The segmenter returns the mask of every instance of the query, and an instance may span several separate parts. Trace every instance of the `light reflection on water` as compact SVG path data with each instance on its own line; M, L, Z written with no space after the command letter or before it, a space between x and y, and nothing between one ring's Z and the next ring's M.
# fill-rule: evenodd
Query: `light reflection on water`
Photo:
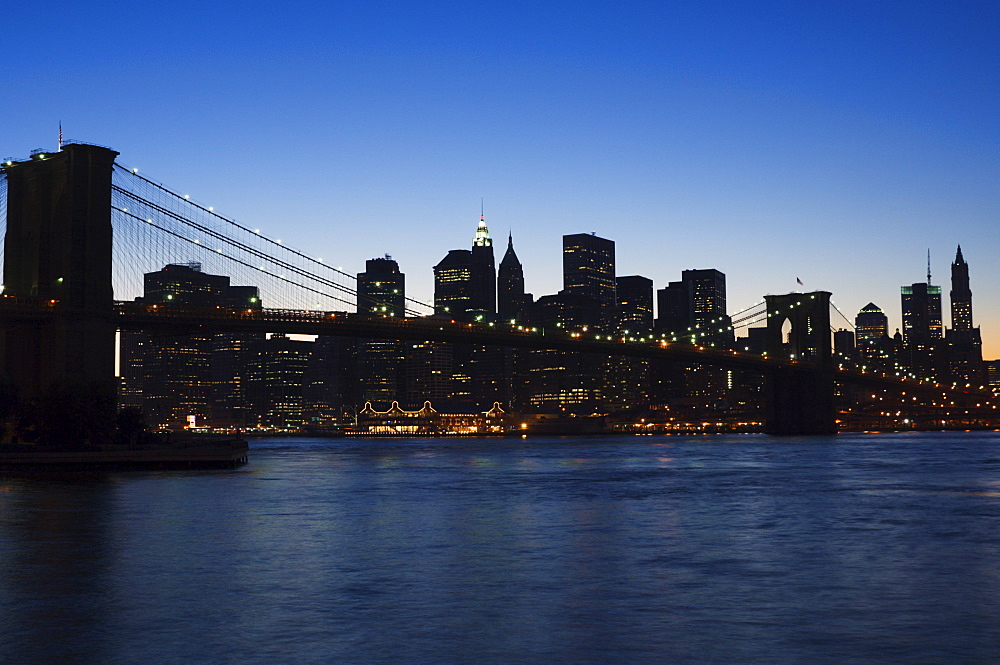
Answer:
M50 479L0 478L0 651L4 662L159 663L987 663L1000 661L1000 439L995 433L938 433L777 439L760 436L441 440L363 440L277 439L253 441L249 466L224 472L118 473Z

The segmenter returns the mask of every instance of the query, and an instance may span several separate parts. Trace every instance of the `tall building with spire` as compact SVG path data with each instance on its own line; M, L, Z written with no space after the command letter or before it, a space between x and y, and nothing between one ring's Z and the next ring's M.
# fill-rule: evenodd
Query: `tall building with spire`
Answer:
M485 217L481 214L471 250L471 283L472 309L487 315L490 317L497 312L497 278L492 241L485 221Z
M952 287L950 292L951 310L951 328L955 331L971 330L973 326L972 307L972 296L969 281L969 267L964 259L960 245L958 245L955 261L951 265L951 277Z
M528 308L532 301L532 295L525 292L523 269L513 247L512 234L509 234L507 249L500 263L497 276L497 312L501 320L523 319Z
M951 289L950 293L951 317L951 327L946 334L948 345L948 364L952 380L966 383L985 384L987 378L982 356L982 344L980 330L973 326L972 299L969 277L969 267L964 258L960 246L958 246L955 260L951 265Z

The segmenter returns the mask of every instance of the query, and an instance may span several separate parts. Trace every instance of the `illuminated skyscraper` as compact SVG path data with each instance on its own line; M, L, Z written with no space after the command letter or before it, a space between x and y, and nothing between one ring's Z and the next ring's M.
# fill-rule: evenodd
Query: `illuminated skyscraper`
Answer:
M395 340L358 339L357 353L358 406L368 402L385 409L395 400L399 399L402 383L403 343ZM377 258L366 261L366 271L357 275L358 292L357 313L401 318L405 312L405 276L399 269L398 263L387 255L383 258Z
M870 303L859 311L855 318L855 328L856 342L859 348L871 344L878 340L888 336L888 320L883 311L873 303Z
M631 334L649 334L653 327L653 282L648 278L636 275L616 278L616 290L618 303L620 327L623 331L627 330Z
M987 381L985 366L982 360L982 342L979 328L973 326L972 299L969 278L969 267L963 257L960 245L957 250L955 261L951 265L952 288L950 294L952 327L947 332L949 370L954 381L976 384L981 384Z
M594 234L574 234L563 236L563 282L564 292L573 296L582 296L597 302L603 308L612 309L616 304L615 256L615 245L614 241L599 237Z
M268 339L258 341L255 345L255 353L248 372L247 389L253 419L260 424L273 427L300 427L304 422L304 383L310 355L314 342L294 340L283 334L272 334Z
M470 250L456 249L449 252L434 268L434 313L462 317L471 309L473 300L472 293L472 254Z
M901 286L901 299L904 343L910 346L926 346L942 338L942 321L941 290L940 286L933 285L929 283L915 283L909 286Z
M170 334L122 333L129 338L122 343L122 372L142 395L142 405L151 426L184 426L193 415L197 424L241 424L245 407L246 356L248 345L264 336L257 334ZM166 265L162 270L145 274L143 302L163 307L197 307L212 308L218 306L260 309L257 287L231 286L229 277L204 273L198 263Z
M662 333L669 334L693 343L729 343L733 341L730 318L727 313L726 288L726 275L717 269L683 270L681 281L671 283L657 292L658 315L656 328Z
M699 332L699 340L718 342L731 342L733 338L730 319L727 313L726 288L726 278L724 273L715 269L703 269L699 270L683 270L682 281L689 284L692 327Z
M357 275L357 302L356 311L360 314L380 314L389 316L402 317L405 313L405 275L401 273L397 262L387 255L383 258L366 260L366 271Z
M873 303L869 303L859 311L855 318L855 340L857 352L861 360L874 367L882 367L887 369L889 361L894 351L894 344L888 335L888 318L880 308Z
M969 279L969 265L965 262L960 246L958 246L955 260L951 265L951 272L952 288L950 293L951 309L951 329L957 331L964 331L973 329L972 298Z
M497 273L495 264L492 240L485 222L485 217L481 215L471 250L470 280L471 302L470 308L474 311L485 315L490 319L497 310Z

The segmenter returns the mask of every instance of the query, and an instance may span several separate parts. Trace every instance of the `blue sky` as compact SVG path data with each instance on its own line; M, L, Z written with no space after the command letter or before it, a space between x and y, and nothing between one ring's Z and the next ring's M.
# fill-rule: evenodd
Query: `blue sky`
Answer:
M987 358L1000 355L1000 2L518 2L227 3L66 2L4 6L0 156L26 157L32 148L53 148L60 119L67 137L109 146L122 153L118 161L270 235L357 272L368 258L391 253L407 275L409 296L432 299L432 266L450 249L470 246L483 196L499 259L509 229L535 296L560 289L561 234L593 231L616 241L619 275L643 274L661 287L689 268L718 268L727 274L731 312L753 304L766 293L824 289L850 318L872 300L899 326L899 286L924 280L928 247L935 281L948 291L949 264L959 243L970 264L976 321L983 329Z

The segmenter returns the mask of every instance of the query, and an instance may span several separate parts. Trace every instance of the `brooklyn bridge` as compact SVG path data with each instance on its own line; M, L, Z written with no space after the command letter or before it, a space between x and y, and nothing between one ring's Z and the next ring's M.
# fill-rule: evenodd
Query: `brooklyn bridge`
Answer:
M211 333L280 333L462 343L531 349L547 349L675 362L752 373L762 376L765 431L774 434L819 434L836 432L842 415L835 405L835 394L850 389L889 395L930 426L996 423L997 397L980 386L944 384L903 372L888 374L840 365L831 349L831 293L822 291L764 296L761 302L729 316L730 325L755 325L764 329L765 353L718 348L694 335L682 339L525 325L514 322L453 320L416 301L408 300L406 316L353 313L360 298L355 278L335 267L335 262L313 258L119 165L112 149L83 143L67 143L61 150L3 163L5 220L3 291L0 300L0 373L24 399L65 383L109 383L116 375L116 334L133 330ZM232 306L197 307L181 303L115 300L115 292L134 292L144 270L176 261L177 247L215 261L216 271L260 285L267 301L282 307Z

